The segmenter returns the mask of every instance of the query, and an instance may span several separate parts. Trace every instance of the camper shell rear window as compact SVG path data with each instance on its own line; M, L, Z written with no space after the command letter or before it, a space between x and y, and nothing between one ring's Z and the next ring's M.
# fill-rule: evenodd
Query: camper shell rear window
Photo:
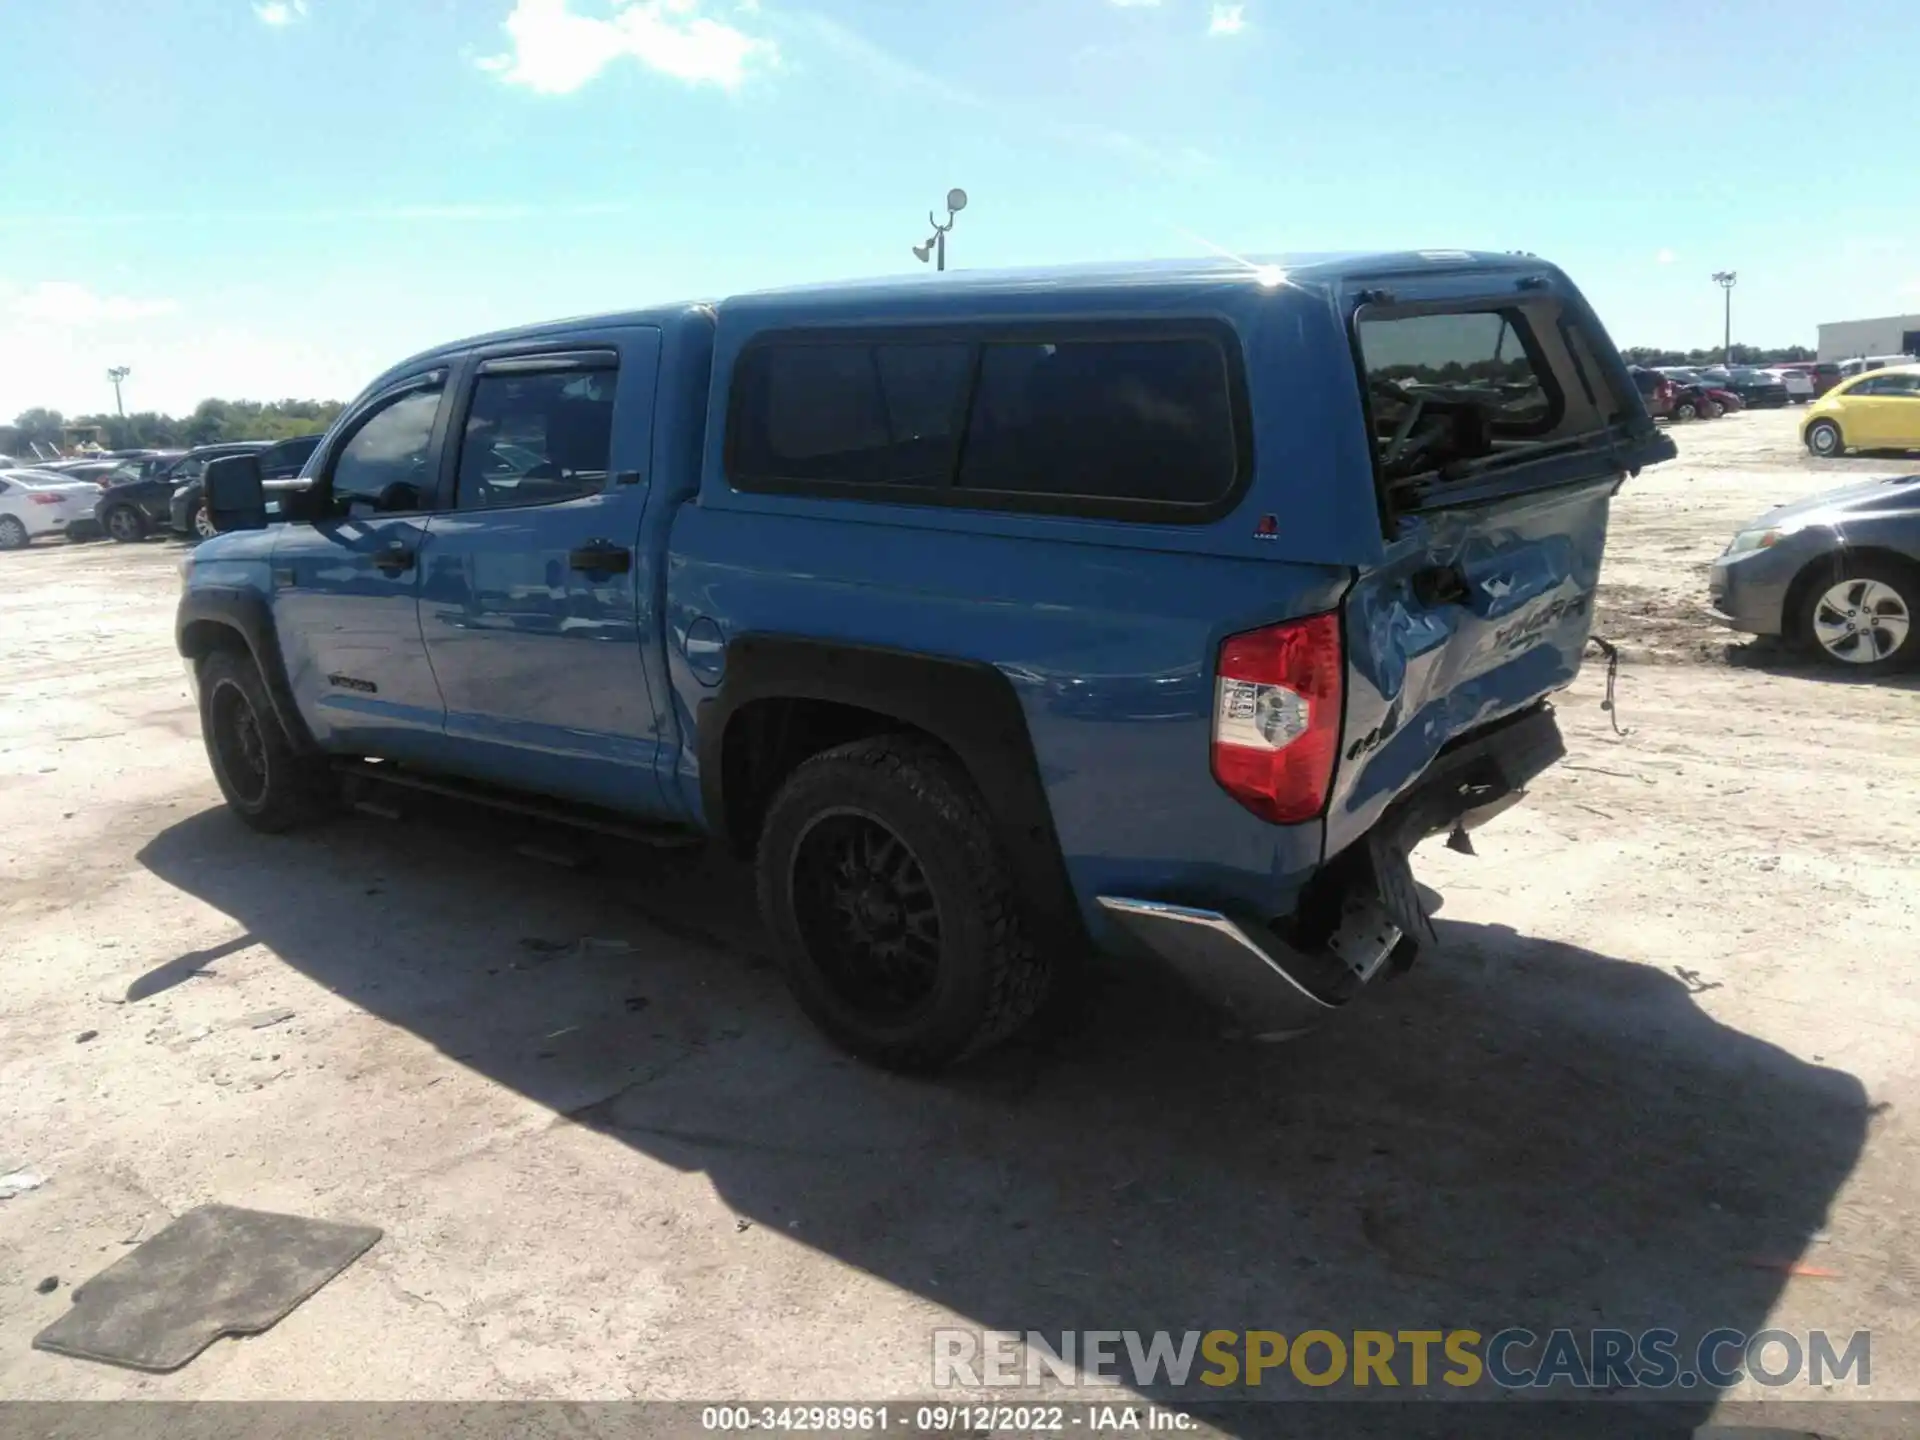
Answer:
M1394 513L1446 505L1454 490L1530 460L1579 448L1589 438L1597 449L1609 445L1609 428L1628 413L1583 329L1550 296L1517 304L1501 300L1439 306L1363 305L1354 313L1353 338L1364 390L1377 477L1388 509Z

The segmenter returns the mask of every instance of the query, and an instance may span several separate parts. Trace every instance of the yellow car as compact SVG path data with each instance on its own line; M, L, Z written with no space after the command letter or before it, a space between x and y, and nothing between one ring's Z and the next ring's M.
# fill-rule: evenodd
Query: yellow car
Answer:
M1802 424L1802 439L1815 456L1836 457L1848 449L1920 449L1920 364L1881 368L1843 381L1822 395L1810 408Z

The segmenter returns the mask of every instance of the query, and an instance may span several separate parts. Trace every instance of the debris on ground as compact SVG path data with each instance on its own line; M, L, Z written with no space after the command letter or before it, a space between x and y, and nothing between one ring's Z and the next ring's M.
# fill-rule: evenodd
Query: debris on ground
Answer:
M60 1283L58 1275L50 1275L41 1279L35 1287L36 1294L44 1295L52 1293L58 1289Z
M45 1184L47 1177L40 1173L24 1167L17 1167L0 1174L0 1200L6 1200L39 1188Z
M1791 1276L1815 1278L1839 1278L1840 1271L1796 1261L1783 1261L1757 1257L1748 1262L1749 1268L1772 1270Z
M737 1233L743 1233L749 1230L752 1225L752 1221L744 1217L736 1217L735 1225Z
M256 1012L246 1017L244 1023L254 1029L262 1029L274 1026L293 1018L296 1013L292 1008L276 1008Z
M75 1043L86 1043L93 1040L98 1037L99 1033L96 1029L87 1029L79 1033L75 1038Z
M190 1212L74 1290L72 1308L33 1338L35 1349L142 1370L166 1373L187 1363L220 1336L262 1334L346 1268L382 1237L378 1228L207 1204Z

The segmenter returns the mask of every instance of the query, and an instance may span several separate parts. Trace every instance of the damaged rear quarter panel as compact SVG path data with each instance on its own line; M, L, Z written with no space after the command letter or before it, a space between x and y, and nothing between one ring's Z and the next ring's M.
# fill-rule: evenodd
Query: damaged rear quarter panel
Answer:
M1447 741L1520 710L1571 682L1578 671L1589 630L1611 499L1619 477L1610 477L1476 508L1411 517L1379 567L1361 575L1346 600L1347 699L1339 763L1328 811L1326 853L1329 858L1365 833L1394 798L1417 780ZM1453 575L1435 595L1434 576Z

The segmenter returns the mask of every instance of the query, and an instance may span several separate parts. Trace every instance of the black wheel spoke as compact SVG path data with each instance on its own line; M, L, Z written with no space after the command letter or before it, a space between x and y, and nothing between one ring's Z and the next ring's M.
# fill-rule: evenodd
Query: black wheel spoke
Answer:
M894 830L870 814L848 811L822 816L802 837L792 860L793 905L809 954L842 1003L873 1020L898 1023L926 1004L934 991L940 966L941 942L938 907L925 873L914 851Z

